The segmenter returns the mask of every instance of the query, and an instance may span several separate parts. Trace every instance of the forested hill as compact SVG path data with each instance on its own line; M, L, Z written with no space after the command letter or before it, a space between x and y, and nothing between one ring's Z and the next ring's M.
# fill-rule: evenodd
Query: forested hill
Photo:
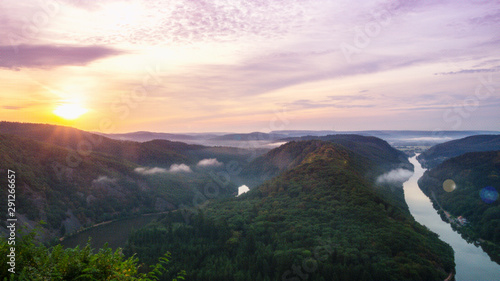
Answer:
M283 139L289 143L271 151L268 153L256 159L243 169L242 174L246 181L248 186L256 186L286 170L299 164L302 160L315 146L320 145L321 141L333 143L340 145L354 152L377 165L372 165L367 172L367 176L373 178L383 173L393 169L401 168L413 170L413 166L408 160L405 154L389 145L386 141L378 138L369 136L351 135L332 135L321 137L310 136L306 137ZM317 140L312 147L304 140Z
M221 162L237 161L241 167L263 152L260 150L253 150L242 148L220 147L212 147L167 140L153 140L145 142L125 141L116 140L70 127L42 124L6 122L2 121L0 124L0 134L16 136L74 150L80 155L100 154L121 161L127 161L143 165L156 165L169 166L176 163L196 164L199 161L206 158L216 158Z
M468 152L476 152L500 150L500 135L476 135L435 145L419 155L417 158L424 168L431 168L435 167L447 159L461 155Z
M253 153L241 149L221 147L207 147L163 140L158 140L141 143L116 141L67 127L44 125L0 122L0 171L14 170L18 176L16 198L18 202L16 210L21 221L33 225L42 220L47 223L44 227L50 237L58 237L106 220L150 212L159 212L175 209L181 204L192 205L194 194L204 191L205 186L214 180L219 173L227 174L227 164L233 162L237 164L235 170L248 162ZM236 185L228 180L214 197L232 196L237 190ZM7 194L6 189L0 196L6 200Z
M468 225L459 229L465 234L469 240L476 241L480 239L488 240L481 244L486 251L496 262L500 264L500 202L498 195L500 188L500 151L491 151L489 152L473 152L449 159L425 173L419 181L419 185L422 190L433 202L435 207L444 216L442 208L455 218L462 216L468 221ZM447 179L455 182L455 189L444 191L443 184Z
M364 175L376 164L346 148L329 142L315 141L305 141L287 144L297 149L296 158L288 161L287 168L281 174L239 197L211 203L197 211L175 212L168 214L161 222L139 231L131 237L125 251L129 255L137 254L141 262L152 263L164 251L171 251L175 259L169 271L176 272L181 268L187 271L186 280L412 280L443 280L454 270L453 251L450 246L439 240L436 234L414 221L410 214L377 194L372 183ZM278 157L283 153L280 148L269 153Z
M119 160L124 160L147 165L159 164L161 162L166 165L190 160L185 155L188 150L195 150L202 149L202 146L192 145L188 145L183 143L166 141L153 141L142 143L127 141L119 141L73 128L68 127L44 124L20 123L0 122L0 134L13 135L74 150L81 154L88 155L86 154L98 153L108 155ZM161 142L161 149L158 144Z

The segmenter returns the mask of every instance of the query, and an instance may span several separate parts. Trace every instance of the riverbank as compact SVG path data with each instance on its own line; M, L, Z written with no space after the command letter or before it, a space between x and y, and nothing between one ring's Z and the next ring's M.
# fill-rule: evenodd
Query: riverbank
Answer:
M109 221L103 222L81 230L68 236L62 237L58 243L68 248L73 248L77 246L83 247L90 241L93 248L102 248L107 243L112 249L123 248L127 241L129 236L135 231L149 224L162 215L169 213L167 212L161 212L159 213L152 213Z
M442 221L450 225L452 229L458 233L467 243L475 245L476 247L480 247L491 259L493 261L500 265L500 246L488 240L483 239L479 237L469 225L464 225L458 221L458 219L453 216L446 211L442 208L436 208L437 202L434 206L440 216Z
M455 253L455 258L456 268L454 278L459 281L464 280L500 280L500 266L491 260L489 256L481 249L463 239L461 235L453 230L450 224L444 221L433 206L431 199L424 194L418 185L418 179L423 175L425 171L415 157L411 157L410 161L415 167L414 175L404 184L404 189L405 199L412 215L417 221L439 235L440 239L452 246Z
M124 220L127 220L145 216L160 215L169 213L169 211L165 211L167 212L151 213L150 213L120 218L118 219L101 222L91 226L84 228L82 228L77 231L59 238L58 240L61 242L70 237L80 234L93 228L99 227L110 223L117 222Z
M443 221L449 224L453 230L460 234L465 241L481 248L486 252L493 261L500 265L500 245L497 234L498 232L499 214L498 203L484 201L481 197L481 186L487 186L494 183L487 179L490 171L495 169L487 160L485 164L487 168L476 168L476 165L481 165L477 159L471 156L469 160L473 162L462 168L462 162L457 161L446 166L439 166L426 173L419 179L418 184L420 189L431 200L433 207L438 213ZM454 188L446 190L443 186L447 181L452 182Z

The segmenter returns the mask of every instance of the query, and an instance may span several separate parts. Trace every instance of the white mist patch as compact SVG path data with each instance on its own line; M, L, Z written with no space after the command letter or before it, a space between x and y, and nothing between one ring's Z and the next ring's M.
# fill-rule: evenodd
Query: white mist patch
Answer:
M239 187L238 190L238 195L236 196L239 196L249 191L250 190L248 186L244 185L243 185Z
M412 171L400 168L399 169L395 169L388 172L379 176L376 181L378 184L387 183L393 183L400 184L406 181L413 175Z
M185 172L187 173L192 172L191 168L188 166L184 164L174 164L170 166L169 172L174 173L181 172Z
M134 170L137 173L144 175L151 175L161 173L166 173L167 171L167 170L163 168L153 167L155 168L139 167Z
M118 180L117 179L113 179L106 176L99 176L98 178L92 181L92 183L114 183Z
M270 143L266 145L269 146L275 148L273 147L278 147L283 145L289 142L277 142L273 143Z
M402 138L398 140L407 141L419 141L436 142L444 142L449 141L454 139L450 137L416 137L412 138Z
M139 167L134 170L137 173L144 175L151 175L165 173L169 173L188 172L192 172L191 168L188 166L184 164L172 164L168 170L163 168L155 167L151 168L145 167Z
M223 165L223 163L218 161L216 158L209 158L211 159L206 159L200 160L197 164L197 166L202 167L218 167Z

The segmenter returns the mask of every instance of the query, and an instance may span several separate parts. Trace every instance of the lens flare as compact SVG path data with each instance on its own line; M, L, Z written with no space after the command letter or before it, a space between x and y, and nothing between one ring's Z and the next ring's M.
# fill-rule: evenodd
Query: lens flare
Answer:
M490 204L494 202L498 199L499 195L498 191L493 187L492 186L488 186L482 189L481 188L480 195L481 199L486 203Z
M455 190L456 189L456 185L454 181L450 179L448 179L443 182L443 189L447 192L451 192Z

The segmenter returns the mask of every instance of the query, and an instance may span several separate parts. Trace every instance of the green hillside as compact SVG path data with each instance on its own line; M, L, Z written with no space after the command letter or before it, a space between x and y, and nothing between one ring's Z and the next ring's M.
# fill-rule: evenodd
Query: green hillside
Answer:
M256 186L272 178L287 169L292 168L299 164L305 156L309 154L314 147L312 146L305 147L303 140L319 140L334 143L342 146L356 153L377 164L370 167L370 169L366 169L366 176L373 179L382 173L397 168L403 168L413 170L413 166L409 162L405 154L391 146L384 140L374 137L355 135L331 135L322 137L312 137L290 138L285 140L292 141L286 149L276 149L267 154L256 159L242 170L242 176L245 177L250 187Z
M392 170L400 168L413 171L413 166L408 160L404 153L392 147L385 141L375 137L347 134L345 135L331 135L323 137L310 137L294 138L286 144L271 151L257 158L244 167L238 179L239 182L250 187L255 187L287 170L299 165L307 155L326 142L336 144L341 146L356 154L361 160L357 162L364 167L357 170L364 171L363 176L372 183L375 183L377 177ZM404 199L404 195L401 183L377 183L375 188L380 196L382 196L393 204L403 209L409 210ZM303 140L314 141L311 143L298 140Z
M372 179L366 176L377 164L369 159L343 147L329 142L316 141L293 142L269 152L268 157L285 160L278 176L241 196L210 203L195 214L188 212L174 212L167 215L161 222L136 232L130 240L125 252L128 256L136 254L140 262L153 263L164 251L170 251L177 258L169 268L172 273L185 268L188 280L397 280L444 280L454 269L453 250L433 233L415 221L407 211L395 205L376 192Z
M44 124L21 123L7 122L0 122L0 134L13 135L74 150L81 154L102 154L120 161L126 161L149 166L157 165L168 166L176 163L195 164L200 160L205 158L222 157L221 161L228 161L235 160L239 162L248 162L254 152L243 149L219 147L210 147L198 145L192 145L180 142L164 140L155 140L141 143L139 142L115 140L95 134L68 127Z
M389 143L379 138L371 136L366 136L350 134L340 134L336 135L331 135L320 137L309 136L297 138L291 138L291 140L311 140L316 139L335 143L343 146L378 163L379 164L377 168L391 169L398 168L404 168L412 170L413 168L409 162L406 155L402 152L393 148Z
M159 212L174 209L181 205L192 205L195 194L202 192L207 184L214 181L215 175L226 171L224 161L235 161L242 164L248 157L234 149L202 147L167 141L154 141L145 143L113 142L116 151L122 151L118 154L106 153L97 150L87 151L77 150L8 134L0 134L0 161L2 170L11 169L18 174L16 198L20 219L32 225L42 220L46 222L45 228L49 232L47 237L57 237L103 221L149 212ZM219 197L231 196L236 190L236 185L227 180L224 185L214 196ZM217 159L219 166L207 167L197 167L198 160L207 159ZM180 167L189 171L175 170L170 172L172 165L185 165ZM6 199L7 193L3 191L0 195L0 200ZM7 179L3 176L0 180L3 185ZM67 137L73 141L79 137ZM2 208L6 214L6 204Z
M431 168L435 167L446 160L463 154L469 152L476 152L500 150L500 135L476 135L439 144L432 147L420 154L417 158L424 168Z
M420 189L433 201L435 207L446 221L447 219L443 211L447 211L452 217L455 227L470 241L483 241L482 245L485 250L496 262L500 264L500 200L498 200L498 191L500 191L500 151L492 151L488 152L473 152L449 159L436 167L426 172L419 182ZM444 191L443 184L447 179L455 182L456 188L450 192ZM464 227L453 219L461 216L465 217L468 222Z
M246 166L244 168L240 176L244 179L246 185L250 187L255 187L287 170L295 167L301 163L306 156L323 144L319 141L309 143L305 142L298 142L292 141L272 150L266 154L259 157L254 160Z

